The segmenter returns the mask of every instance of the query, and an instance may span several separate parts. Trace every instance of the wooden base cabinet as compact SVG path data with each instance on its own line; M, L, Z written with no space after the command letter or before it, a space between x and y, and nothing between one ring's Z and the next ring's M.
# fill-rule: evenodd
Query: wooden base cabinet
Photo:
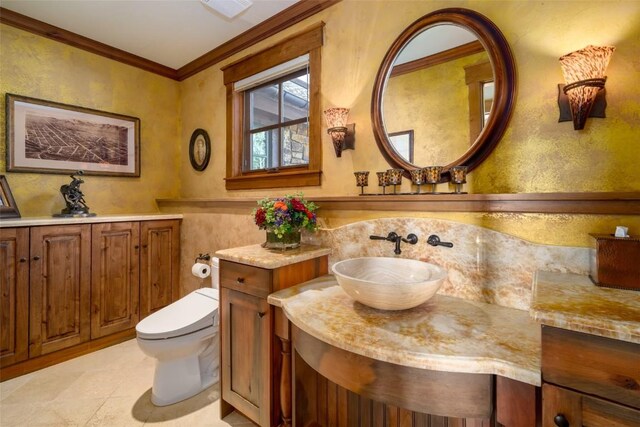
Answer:
M222 373L221 380L221 413L223 417L235 408L260 426L271 426L288 425L281 418L281 380L282 351L281 342L274 333L274 308L267 303L267 296L271 293L312 279L327 274L328 264L327 255L317 258L274 269L265 269L223 260L220 263L220 276L221 298L220 302L221 366Z
M622 341L578 332L543 326L542 331L543 420L543 427L570 427L580 426L591 427L640 426L640 344Z
M5 380L124 340L135 336L135 325L142 317L167 305L179 298L179 235L180 220L160 220L65 225L0 228L0 379Z

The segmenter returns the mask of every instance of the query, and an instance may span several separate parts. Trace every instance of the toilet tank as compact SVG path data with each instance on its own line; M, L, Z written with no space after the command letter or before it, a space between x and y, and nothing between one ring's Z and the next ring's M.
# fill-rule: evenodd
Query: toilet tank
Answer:
M219 289L219 258L215 257L212 257L210 262L211 264L211 282L212 288Z

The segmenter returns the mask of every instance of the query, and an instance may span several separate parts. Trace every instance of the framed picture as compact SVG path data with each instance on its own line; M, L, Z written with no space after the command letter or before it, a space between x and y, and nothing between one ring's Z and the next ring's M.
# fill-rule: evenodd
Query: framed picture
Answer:
M0 175L0 218L18 218L21 216L12 194L8 183L4 175Z
M140 122L138 118L63 104L11 94L6 94L6 135L7 171L69 174L82 169L86 175L140 176Z
M211 148L210 139L207 132L202 129L196 129L193 133L190 139L189 152L190 161L193 168L198 171L203 171L207 166L209 162L211 153Z
M390 133L388 135L392 145L396 152L400 155L410 163L413 163L414 159L414 131L412 130Z

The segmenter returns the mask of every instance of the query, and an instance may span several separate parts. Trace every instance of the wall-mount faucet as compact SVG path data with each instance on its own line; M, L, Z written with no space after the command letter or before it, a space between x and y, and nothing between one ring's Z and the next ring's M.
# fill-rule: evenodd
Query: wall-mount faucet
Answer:
M442 242L439 237L440 236L434 235L430 235L427 240L427 243L432 246L442 246L449 247L449 248L453 247L453 243L449 242Z
M413 245L418 242L418 238L414 233L408 234L405 239L394 232L390 232L386 237L380 236L370 235L370 240L384 240L389 241L395 243L394 253L399 255L401 252L400 246L401 242L409 243Z

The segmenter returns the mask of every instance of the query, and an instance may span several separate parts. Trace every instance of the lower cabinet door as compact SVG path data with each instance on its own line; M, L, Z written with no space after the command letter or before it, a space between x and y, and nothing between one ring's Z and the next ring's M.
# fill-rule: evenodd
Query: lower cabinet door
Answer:
M543 384L543 427L636 427L640 426L640 410L617 404L548 384Z
M266 300L264 299L226 288L221 288L221 332L222 354L222 398L257 424L264 426L270 425L270 400L271 380L270 376L271 350L271 310Z
M142 221L140 228L141 254L140 263L140 319L141 319L175 301L179 298L180 235L180 220L161 220L159 221Z
M29 304L29 228L1 228L0 233L0 368L28 359L28 330L29 320L28 316Z
M74 225L32 227L30 237L30 334L29 357L35 357L88 341L90 337L90 317L91 225Z
M94 339L135 327L139 317L139 222L122 222L120 223L102 223L92 225L92 262L91 295L92 306L91 321L91 338Z

